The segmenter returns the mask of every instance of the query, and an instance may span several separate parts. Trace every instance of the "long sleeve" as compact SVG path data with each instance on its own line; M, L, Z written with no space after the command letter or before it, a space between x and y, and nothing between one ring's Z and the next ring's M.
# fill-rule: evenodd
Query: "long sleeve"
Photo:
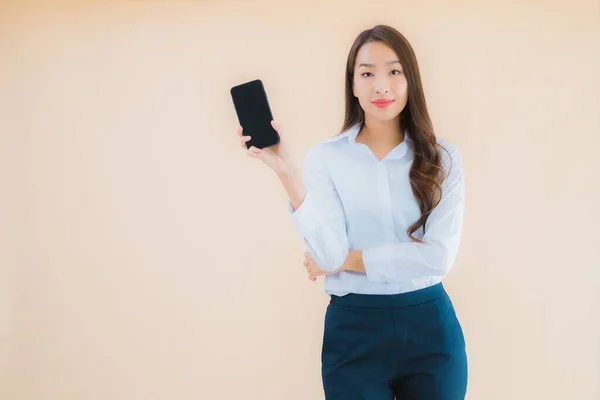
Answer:
M454 263L460 243L463 220L465 189L462 161L460 155L454 146L447 146L452 163L448 177L442 184L443 193L441 201L431 213L426 223L423 239L426 243L406 242L389 243L362 249L363 261L368 281L378 282L401 283L428 276L446 276ZM443 167L448 173L449 159L443 156ZM447 154L442 149L442 155Z
M307 152L303 162L303 179L306 190L306 195L302 203L295 211L288 202L288 209L299 232L318 265L324 270L330 272L337 270L346 260L349 250L345 217L341 201L320 154L320 147L313 147Z

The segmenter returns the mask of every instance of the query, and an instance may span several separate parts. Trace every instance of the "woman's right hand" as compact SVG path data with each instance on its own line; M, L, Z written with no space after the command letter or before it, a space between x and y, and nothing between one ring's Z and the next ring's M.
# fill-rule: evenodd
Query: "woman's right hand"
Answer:
M290 165L291 161L289 154L283 142L284 142L280 128L274 121L271 121L272 127L276 130L280 137L280 143L276 145L261 149L251 146L250 148L246 148L246 144L252 137L243 135L243 127L239 126L237 130L238 135L240 138L240 144L243 149L245 149L248 156L262 161L277 173L285 173Z

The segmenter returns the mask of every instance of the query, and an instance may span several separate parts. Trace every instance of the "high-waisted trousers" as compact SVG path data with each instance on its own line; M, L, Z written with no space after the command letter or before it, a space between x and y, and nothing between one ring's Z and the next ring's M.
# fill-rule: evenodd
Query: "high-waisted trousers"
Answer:
M452 303L442 283L412 292L390 295L368 294L350 294L342 296L332 296L325 315L322 355L322 379L326 400L465 400L468 376L467 359L464 335Z

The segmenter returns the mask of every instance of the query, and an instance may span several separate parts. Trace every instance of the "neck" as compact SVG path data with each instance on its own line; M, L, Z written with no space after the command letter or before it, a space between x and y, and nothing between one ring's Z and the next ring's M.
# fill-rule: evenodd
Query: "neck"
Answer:
M385 121L372 120L368 119L365 122L365 126L361 131L359 135L361 135L363 140L368 144L395 147L404 141L404 132L399 123L399 118L394 118L393 120Z

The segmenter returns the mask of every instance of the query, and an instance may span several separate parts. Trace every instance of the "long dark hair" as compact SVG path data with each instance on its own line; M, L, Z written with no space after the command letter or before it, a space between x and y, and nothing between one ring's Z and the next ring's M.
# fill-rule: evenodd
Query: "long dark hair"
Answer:
M384 25L377 25L371 29L365 30L358 35L351 48L347 59L345 83L345 118L342 128L342 132L355 125L360 123L361 130L365 123L364 113L357 98L353 94L353 83L355 63L358 52L363 45L370 42L382 42L391 48L399 58L408 84L408 99L407 104L400 114L400 128L407 132L414 145L414 160L409 173L411 187L422 212L420 218L409 227L407 232L412 241L424 243L412 234L425 225L429 215L441 200L442 192L442 183L446 175L442 167L442 159L436 147L443 148L437 141L428 111L416 55L408 40L394 28Z

